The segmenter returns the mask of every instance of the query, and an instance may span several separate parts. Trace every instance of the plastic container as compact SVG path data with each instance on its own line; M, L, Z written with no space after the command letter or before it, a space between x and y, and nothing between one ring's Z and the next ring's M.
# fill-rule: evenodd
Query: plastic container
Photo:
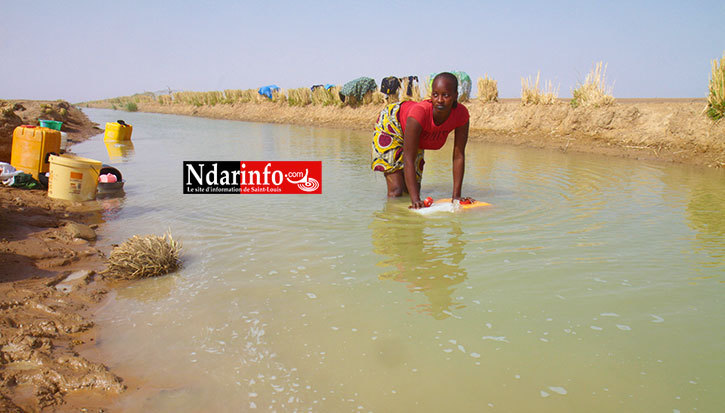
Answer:
M58 156L50 155L50 171L48 192L48 196L52 198L73 201L83 201L95 199L96 195L99 175L102 167L101 161L68 155Z
M116 181L114 182L107 182L109 183L100 182L100 178L98 184L97 195L101 197L112 196L116 196L122 194L125 181L123 179L121 172L117 169L109 165L104 164L100 171L100 176L103 176L105 174L110 174L114 176Z
M133 128L132 125L127 124L123 125L117 122L107 122L104 135L104 141L129 141L131 138Z
M68 143L68 136L66 132L60 132L61 138L60 149L63 151L67 150Z
M40 127L43 127L52 129L60 131L63 122L59 121L51 120L43 120L39 119Z
M59 131L52 129L27 125L22 125L15 128L13 135L11 154L11 165L17 169L32 175L36 179L38 179L38 174L48 172L50 167L48 159L49 154L59 154L61 142L61 135Z

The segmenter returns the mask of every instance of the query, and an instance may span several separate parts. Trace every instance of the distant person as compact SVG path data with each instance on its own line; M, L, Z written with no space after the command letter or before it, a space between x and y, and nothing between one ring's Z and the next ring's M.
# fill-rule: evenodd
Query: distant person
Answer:
M453 153L453 181L452 200L461 199L461 191L465 165L465 148L467 143L469 128L469 112L465 106L457 102L458 84L456 76L446 71L435 76L432 85L431 99L420 102L408 101L390 104L382 110L376 123L372 146L372 170L385 173L388 197L399 197L407 190L411 200L411 208L422 208L424 204L420 197L420 186L424 163L424 149L437 150L444 145L450 132L455 130Z

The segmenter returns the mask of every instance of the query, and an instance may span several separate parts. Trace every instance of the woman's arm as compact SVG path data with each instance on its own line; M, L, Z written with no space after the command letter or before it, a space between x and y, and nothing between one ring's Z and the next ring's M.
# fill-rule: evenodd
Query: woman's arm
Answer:
M403 168L405 183L411 199L411 207L416 209L424 207L423 201L420 200L419 188L416 176L416 167L415 163L417 156L422 128L419 122L414 117L408 117L403 139L403 156L404 164Z
M455 129L455 133L452 164L453 176L453 186L452 199L460 199L461 195L462 185L465 167L465 148L467 143L469 128L469 121L465 124Z

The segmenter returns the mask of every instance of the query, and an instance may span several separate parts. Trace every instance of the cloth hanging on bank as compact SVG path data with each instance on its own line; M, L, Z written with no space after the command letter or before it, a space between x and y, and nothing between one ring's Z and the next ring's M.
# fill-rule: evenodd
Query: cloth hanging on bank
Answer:
M327 90L328 90L334 87L334 86L335 85L327 83L329 84L318 84L311 86L310 90L311 89L313 91L318 88L323 88Z
M341 95L348 97L354 97L356 100L361 101L364 95L369 92L377 90L377 85L374 79L366 77L360 77L344 84L340 92Z
M268 99L272 99L273 92L281 89L278 86L274 85L267 85L269 86L264 86L259 88L258 93L263 96L267 97Z
M390 76L382 79L380 88L381 92L387 95L397 94L397 92L401 85L400 80L396 77Z
M413 82L417 82L419 81L417 76L409 76L407 77L408 83L406 93L407 96L413 96Z

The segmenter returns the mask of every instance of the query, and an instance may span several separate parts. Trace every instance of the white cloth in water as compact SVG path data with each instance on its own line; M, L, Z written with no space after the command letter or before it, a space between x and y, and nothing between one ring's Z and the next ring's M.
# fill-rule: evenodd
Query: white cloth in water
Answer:
M458 200L451 202L447 202L435 203L429 207L426 207L418 209L412 209L410 210L425 216L437 213L450 213L455 212L462 209Z

